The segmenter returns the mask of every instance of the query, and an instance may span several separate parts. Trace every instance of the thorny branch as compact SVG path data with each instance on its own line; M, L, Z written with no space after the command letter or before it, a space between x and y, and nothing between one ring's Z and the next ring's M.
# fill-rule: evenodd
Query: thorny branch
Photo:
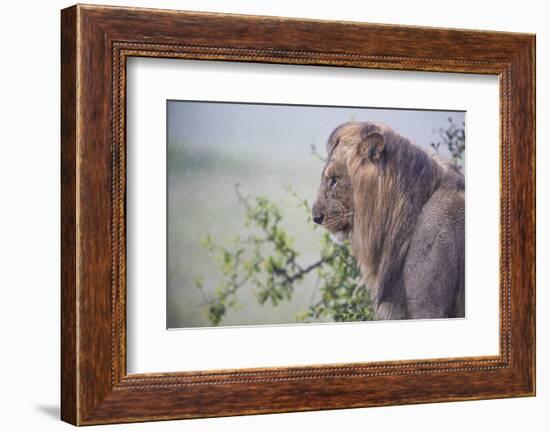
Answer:
M198 279L194 281L206 299L203 305L207 307L209 318L213 324L219 324L229 308L238 307L237 298L239 290L248 284L254 287L259 304L270 303L275 306L284 300L290 300L297 285L311 275L316 275L319 288L316 296L321 298L313 302L309 309L298 313L297 319L304 321L331 318L335 320L364 320L372 317L372 313L368 312L369 302L363 302L367 308L348 305L349 298L343 298L353 292L358 285L359 272L355 262L346 246L339 246L331 242L326 234L321 236L321 253L319 259L305 266L299 263L300 252L293 246L293 242L281 225L282 217L281 210L264 196L251 197L243 194L237 183L234 189L238 200L245 208L245 226L250 234L245 238L236 238L232 249L215 243L210 236L203 243L209 252L215 256L222 274L218 287L209 295L205 292L203 279ZM307 200L299 196L292 188L287 188L288 193L295 199L297 207L301 207L306 211L308 224L314 229Z

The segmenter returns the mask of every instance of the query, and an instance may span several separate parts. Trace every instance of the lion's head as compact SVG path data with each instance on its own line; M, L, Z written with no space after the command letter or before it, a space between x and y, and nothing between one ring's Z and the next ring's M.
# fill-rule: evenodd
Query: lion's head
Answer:
M384 139L379 130L368 127L369 123L349 122L340 126L333 131L327 143L327 161L322 172L320 187L313 208L313 220L327 229L335 240L340 242L348 238L353 230L355 209L354 190L358 190L362 182L366 187L380 175L387 152L384 143ZM362 178L358 178L355 174L360 166L362 170ZM369 189L364 189L365 194L369 193ZM377 126L381 129L386 126L381 125Z
M314 204L312 213L314 222L323 225L337 242L347 239L353 228L354 203L352 183L347 164L349 158L350 148L359 144L361 139L361 123L347 123L334 130L327 143L327 161L322 172L320 185L316 200ZM337 147L339 151L334 151Z

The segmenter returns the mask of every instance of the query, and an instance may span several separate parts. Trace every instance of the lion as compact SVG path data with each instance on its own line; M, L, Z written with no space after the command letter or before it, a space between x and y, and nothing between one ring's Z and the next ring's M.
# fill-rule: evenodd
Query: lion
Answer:
M349 122L341 125L332 132L327 143L327 160L323 169L321 182L312 211L313 221L325 227L336 242L349 240L352 252L360 266L362 277L361 284L370 290L378 319L385 320L447 318L464 317L465 309L464 297L465 197L465 177L450 164L420 148L384 124L372 122Z

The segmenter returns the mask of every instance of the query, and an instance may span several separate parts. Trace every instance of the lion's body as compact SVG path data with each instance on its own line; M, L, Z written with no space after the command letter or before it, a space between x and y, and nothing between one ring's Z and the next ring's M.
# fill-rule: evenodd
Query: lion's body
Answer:
M336 238L350 240L353 252L361 268L364 283L373 293L379 319L464 317L464 178L457 170L421 149L385 125L366 122L344 124L334 131L327 146L329 155L314 210L317 218Z

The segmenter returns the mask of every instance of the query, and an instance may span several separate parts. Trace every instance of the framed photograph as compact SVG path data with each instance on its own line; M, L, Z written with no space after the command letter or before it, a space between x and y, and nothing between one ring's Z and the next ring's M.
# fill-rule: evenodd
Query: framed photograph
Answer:
M535 35L82 5L62 10L62 113L62 350L61 415L65 422L82 425L528 396L535 395Z

